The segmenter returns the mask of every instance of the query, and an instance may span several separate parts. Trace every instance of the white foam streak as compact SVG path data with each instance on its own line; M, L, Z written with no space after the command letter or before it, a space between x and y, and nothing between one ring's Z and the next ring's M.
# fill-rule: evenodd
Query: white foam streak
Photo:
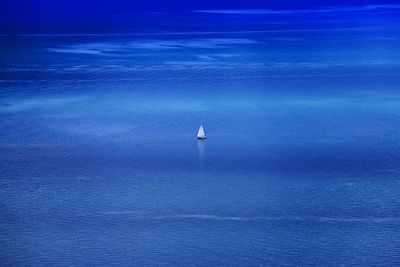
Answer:
M198 10L192 11L198 13L217 14L228 15L274 15L297 14L325 13L351 12L358 12L391 11L395 10L396 11L400 9L400 5L366 5L364 6L331 6L323 8L317 9L230 9L208 10Z
M38 37L36 38L45 37L92 37L127 36L157 36L180 35L213 35L236 34L251 34L274 33L297 32L318 32L341 31L370 30L395 29L398 29L396 28L374 26L372 27L353 27L331 28L323 28L301 29L288 29L266 30L253 30L231 31L202 31L180 32L164 32L128 33L130 32L124 33L65 33L43 34L0 34L0 37Z
M343 223L385 223L400 224L400 217L330 217L308 216L229 216L210 214L148 214L131 211L110 211L101 213L104 215L117 216L126 216L132 219L139 220L202 220L225 221L299 221L320 222Z

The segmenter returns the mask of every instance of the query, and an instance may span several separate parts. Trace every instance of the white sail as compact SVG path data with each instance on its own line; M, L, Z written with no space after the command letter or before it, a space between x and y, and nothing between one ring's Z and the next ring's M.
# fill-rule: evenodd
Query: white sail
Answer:
M203 126L200 126L199 130L198 131L197 138L201 139L205 139L206 137L206 136Z

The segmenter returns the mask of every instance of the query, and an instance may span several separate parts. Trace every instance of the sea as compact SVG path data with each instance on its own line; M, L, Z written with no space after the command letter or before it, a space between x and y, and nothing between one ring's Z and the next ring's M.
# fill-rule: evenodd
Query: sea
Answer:
M102 27L84 31L77 29L0 34L0 266L400 266L400 7L371 6L350 9L337 8L310 11L302 10L211 10L159 13L147 12L117 15ZM202 124L208 139L198 141L195 136Z

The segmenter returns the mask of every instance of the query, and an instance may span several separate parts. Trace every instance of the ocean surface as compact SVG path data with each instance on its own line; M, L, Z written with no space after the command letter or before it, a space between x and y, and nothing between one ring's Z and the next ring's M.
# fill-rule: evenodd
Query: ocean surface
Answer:
M75 30L5 34L0 35L0 266L400 266L400 10L375 7L367 10L293 11L218 11L126 14L103 28L82 32ZM208 140L198 141L196 136L199 125L204 125Z

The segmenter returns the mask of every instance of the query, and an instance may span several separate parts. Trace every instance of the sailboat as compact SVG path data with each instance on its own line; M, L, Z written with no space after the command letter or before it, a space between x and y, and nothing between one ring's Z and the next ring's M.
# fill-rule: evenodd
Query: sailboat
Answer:
M207 137L204 130L203 126L201 125L198 131L197 138L198 139L206 139Z

